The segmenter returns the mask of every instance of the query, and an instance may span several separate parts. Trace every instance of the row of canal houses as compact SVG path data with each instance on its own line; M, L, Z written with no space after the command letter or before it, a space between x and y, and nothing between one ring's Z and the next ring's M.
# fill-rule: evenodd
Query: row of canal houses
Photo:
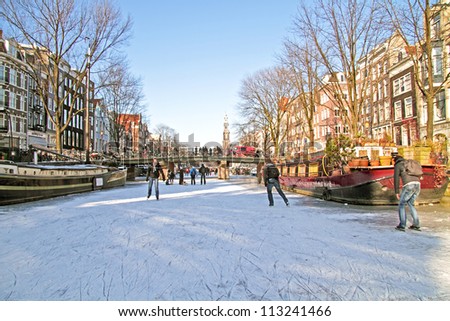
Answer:
M390 38L380 44L359 61L358 78L369 77L364 106L360 115L361 135L366 141L374 141L387 140L400 146L407 146L426 138L442 141L448 154L448 137L450 137L450 110L448 102L450 98L450 84L447 82L435 99L434 109L434 138L426 137L427 112L424 100L415 83L416 70L410 58L410 47L406 47L397 33ZM6 158L27 150L30 145L40 145L53 148L56 140L54 129L37 97L33 92L33 79L29 75L30 64L25 60L32 57L32 48L25 53L26 45L17 46L13 39L5 39L0 29L0 157ZM90 140L92 144L90 150L100 152L109 152L113 146L115 152L140 154L155 143L156 138L151 135L140 115L122 115L118 118L125 126L124 135L115 143L110 135L110 118L101 100L94 97L94 85L90 84L89 100L81 94L76 108L83 109L88 100L90 113ZM342 116L343 111L330 96L327 85L334 86L341 83L340 95L346 95L345 87L347 82L343 72L325 76L317 95L320 102L315 106L314 127L315 147L319 150L323 149L330 135L347 134L348 128ZM440 6L434 14L431 23L435 46L433 50L435 77L440 75L442 81L450 72L450 47L446 40L450 35L446 28L441 27L449 24L450 9L446 6ZM283 151L288 156L303 150L309 144L304 134L304 126L301 106L293 104L293 108L287 115L287 150ZM70 126L63 134L63 150L80 152L85 150L84 129L84 113L76 115ZM70 84L66 84L61 90L70 90ZM79 90L84 91L85 87L81 86Z
M397 33L380 44L367 55L359 60L358 80L369 76L363 109L359 119L361 126L361 138L367 142L375 143L384 142L392 143L398 146L410 146L424 140L431 140L440 144L444 148L443 153L448 156L449 148L448 139L450 135L450 82L446 82L440 92L436 95L434 103L434 135L432 139L426 136L427 115L425 102L421 93L417 88L414 77L419 74L415 69L414 64L409 57L414 47L407 47ZM337 135L348 133L348 125L345 121L338 103L331 98L329 86L340 85L340 95L347 95L346 87L347 83L344 73L337 73L333 75L327 75L323 80L316 94L318 102L315 107L314 126L315 150L321 150L325 148L327 138ZM439 10L434 13L431 24L431 30L434 44L433 53L434 74L435 80L443 82L445 77L450 74L450 45L448 41L450 34L448 30L449 21L450 8L446 6L439 6ZM294 104L286 117L287 139L288 143L284 152L286 156L293 156L308 147L309 142L304 133L303 113L302 106Z
M24 153L29 150L29 145L40 146L53 150L56 145L56 139L55 128L47 116L38 96L35 92L35 85L30 69L33 65L33 47L18 43L13 39L6 39L0 29L0 159L6 159L19 160ZM141 115L121 114L116 116L117 122L124 127L121 131L119 142L112 141L111 116L101 100L94 97L94 83L90 80L89 95L85 95L86 87L86 81L79 87L78 100L75 105L78 110L83 110L87 100L89 105L90 131L90 151L104 153L112 153L129 156L137 154L143 151L153 137L149 131ZM82 158L86 143L84 134L85 122L84 113L80 112L74 116L73 120L63 134L63 150L66 155ZM68 91L74 90L70 83L75 77L71 78L72 73L76 73L68 64L63 67L68 72L65 82L58 94L64 97ZM49 93L49 102L55 93Z

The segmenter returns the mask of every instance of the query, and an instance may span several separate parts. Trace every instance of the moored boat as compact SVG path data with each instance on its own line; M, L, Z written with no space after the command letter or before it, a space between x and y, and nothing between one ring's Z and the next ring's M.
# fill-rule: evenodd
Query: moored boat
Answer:
M399 204L394 192L394 166L359 166L349 167L347 172L339 175L325 176L294 176L284 175L280 177L280 183L286 189L305 195L321 198L327 200L351 204L370 205L394 205ZM429 164L431 165L422 165L424 174L421 181L421 192L417 200L419 204L439 203L443 196L448 186L449 180L445 172L445 166L441 165Z
M398 201L394 192L394 168L390 154L397 151L396 147L367 146L365 147L355 147L353 153L354 159L345 161L337 172L329 168L331 163L327 163L327 156L322 153L316 153L309 155L309 159L303 163L286 163L280 167L282 175L279 180L283 188L302 194L342 203L366 205L397 205ZM416 202L420 204L439 203L444 196L449 183L449 178L446 172L446 166L438 164L428 164L428 157L417 159L421 164L424 173L421 179L421 192Z
M17 163L9 161L0 161L0 205L14 204L65 195L122 186L126 183L127 169L90 164L72 164L68 163L58 164L39 164Z

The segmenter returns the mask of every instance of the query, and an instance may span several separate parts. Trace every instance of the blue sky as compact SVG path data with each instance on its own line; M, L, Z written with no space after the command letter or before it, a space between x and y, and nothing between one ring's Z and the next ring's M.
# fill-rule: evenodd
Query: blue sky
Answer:
M133 74L142 77L151 130L161 123L177 130L181 142L187 141L189 135L194 134L194 139L204 145L212 141L222 142L223 123L225 114L229 117L230 126L237 121L236 107L239 102L239 92L242 80L258 71L277 64L277 54L281 53L283 40L287 37L297 11L299 0L224 0L220 1L208 0L118 0L119 5L125 15L129 14L134 21L133 34L127 53ZM233 141L237 138L231 126L231 137Z

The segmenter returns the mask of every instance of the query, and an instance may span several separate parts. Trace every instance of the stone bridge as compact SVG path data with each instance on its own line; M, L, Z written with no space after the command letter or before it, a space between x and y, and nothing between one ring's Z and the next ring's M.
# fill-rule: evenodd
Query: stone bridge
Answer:
M152 163L153 159L157 159L162 164L164 168L169 169L173 171L180 166L198 166L201 164L208 164L215 163L218 168L218 179L229 179L229 168L231 164L257 164L257 173L259 173L264 163L264 157L244 157L226 156L204 155L192 155L190 156L154 156L145 157L126 158L120 159L121 163L129 168L129 178L134 177L135 175L137 166L144 165L144 166Z

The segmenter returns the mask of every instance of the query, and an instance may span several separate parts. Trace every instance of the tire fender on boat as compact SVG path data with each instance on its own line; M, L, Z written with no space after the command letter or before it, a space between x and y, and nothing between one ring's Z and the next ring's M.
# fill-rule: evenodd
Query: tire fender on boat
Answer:
M95 190L102 189L104 184L103 179L103 177L93 177L92 182L92 190Z
M329 188L324 188L323 193L322 191L322 196L323 200L327 201L331 200L331 190L327 189Z

